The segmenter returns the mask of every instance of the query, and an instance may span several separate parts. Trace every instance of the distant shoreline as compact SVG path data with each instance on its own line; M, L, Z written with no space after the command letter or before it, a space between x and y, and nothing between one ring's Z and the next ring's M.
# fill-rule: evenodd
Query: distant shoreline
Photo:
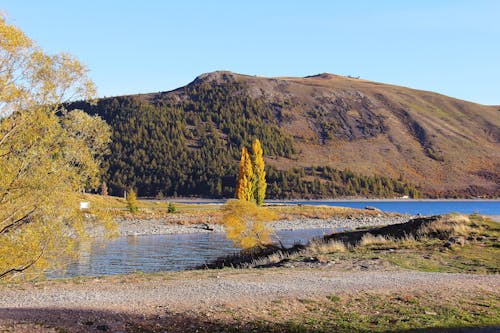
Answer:
M274 199L266 200L266 204L277 204L281 203L286 204L291 204L313 202L463 202L461 201L470 202L480 201L491 202L498 201L500 204L500 198L490 199L492 198L476 198L472 199L468 198L458 199L431 199L427 198L417 199L389 198L375 199L377 198L348 198L342 199L336 198L334 199ZM166 201L178 203L222 204L229 200L233 200L233 198L224 199L196 198L164 198L160 199L156 198L141 198L141 200L160 201Z

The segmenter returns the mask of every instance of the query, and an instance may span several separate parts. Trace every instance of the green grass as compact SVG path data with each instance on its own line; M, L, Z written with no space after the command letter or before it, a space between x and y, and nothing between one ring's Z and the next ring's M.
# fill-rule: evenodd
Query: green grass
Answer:
M486 295L475 297L441 301L436 301L435 295L420 295L416 296L398 295L380 295L367 293L353 296L327 297L327 301L319 300L310 300L306 303L300 300L304 305L295 312L293 317L278 323L262 321L254 321L247 324L248 331L257 330L271 332L388 332L436 328L459 328L493 326L500 324L500 309L499 298L491 298ZM286 309L282 306L276 309L274 313L281 313L286 317Z
M394 264L403 268L429 272L455 272L484 274L491 273L500 273L500 249L496 248L473 245L464 245L466 246L442 250L434 251L430 250L412 251L402 251L394 253L381 255L381 257Z
M175 315L176 329L168 330L176 332L180 331L193 332L197 331L210 332L365 332L432 331L445 331L476 327L488 327L500 325L500 300L498 296L483 294L468 295L464 294L444 295L438 293L398 294L356 293L357 294L332 295L325 298L291 299L281 299L254 307L224 306L216 313L192 312L187 316ZM173 320L168 316L160 322L131 325L131 332L162 332Z

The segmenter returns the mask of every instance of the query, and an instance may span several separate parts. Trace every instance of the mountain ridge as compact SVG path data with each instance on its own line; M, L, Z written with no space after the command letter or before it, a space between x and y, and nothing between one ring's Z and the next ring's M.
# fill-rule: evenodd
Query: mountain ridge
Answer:
M497 108L500 112L500 104L484 104L453 96L449 96L443 93L433 91L424 89L409 87L392 83L385 83L364 79L358 76L343 75L326 72L299 77L291 76L281 76L271 77L259 75L243 74L227 70L215 70L215 71L203 73L195 77L194 79L183 86L169 90L148 93L126 94L102 97L99 99L104 99L121 97L149 95L166 94L175 92L182 89L186 86L188 86L204 80L213 80L213 78L223 74L241 77L262 79L275 80L282 80L289 81L305 79L332 79L337 78L341 79L356 80L356 82L363 82L378 85L382 85L388 87L401 88L417 92L426 93L440 96L458 101L485 107Z
M458 99L432 92L325 73L300 78L292 77L271 78L239 74L227 71L217 71L200 75L187 85L170 91L154 93L111 97L108 101L129 99L158 108L177 108L182 111L178 117L194 117L185 125L188 129L183 132L189 142L186 147L199 148L197 133L191 129L201 124L211 126L221 145L236 151L252 136L261 136L261 141L272 141L268 148L266 162L278 170L324 166L353 171L365 175L384 176L394 179L403 179L418 186L428 196L483 196L500 195L500 144L500 107L488 106ZM234 122L247 122L237 130L228 128L228 119L220 119L223 114ZM100 113L97 108L83 107L92 113ZM284 145L291 146L283 156ZM115 103L115 111L120 109L119 103ZM280 136L290 141L280 142ZM238 111L232 113L231 107Z

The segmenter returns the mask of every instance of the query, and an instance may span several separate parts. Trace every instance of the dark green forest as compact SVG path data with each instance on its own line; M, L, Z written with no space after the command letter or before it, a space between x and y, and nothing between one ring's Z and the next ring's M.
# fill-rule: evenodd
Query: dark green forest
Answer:
M267 182L268 184L267 193L270 197L283 199L302 198L328 198L357 196L372 197L390 197L408 195L409 197L416 198L420 196L419 191L413 186L406 183L401 179L397 180L385 177L371 176L366 176L355 173L349 170L338 170L334 168L318 166L319 167L299 168L295 168L285 171L280 171L270 167L267 170Z
M134 188L141 197L172 196L234 197L237 168L242 145L250 147L254 137L261 140L265 156L292 158L296 152L292 137L283 132L278 125L278 118L273 113L273 107L260 98L252 98L240 93L244 87L236 81L228 81L221 84L210 82L201 82L181 88L176 94L161 93L100 99L94 105L81 101L67 105L68 109L81 109L91 114L98 114L111 126L113 131L109 154L104 163L103 179L112 195L122 195L124 190ZM359 175L347 170L342 171L327 167L301 168L281 171L267 166L268 198L312 198L362 195L366 196L389 197L401 195L418 196L418 190L400 180Z

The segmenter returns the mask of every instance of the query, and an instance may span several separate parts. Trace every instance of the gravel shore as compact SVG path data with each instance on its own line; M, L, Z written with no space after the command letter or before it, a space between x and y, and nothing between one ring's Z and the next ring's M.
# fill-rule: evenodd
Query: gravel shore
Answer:
M397 216L364 216L351 218L339 217L324 219L303 218L290 220L278 220L269 223L276 230L291 230L321 228L337 228L352 229L360 227L371 226L395 224L406 222L413 217L409 215ZM212 232L224 232L223 225L213 224L194 224L186 225L169 223L166 219L150 219L146 220L132 219L117 219L118 229L119 236L146 235L171 234L201 233ZM92 237L100 237L104 235L104 230L98 227L88 231Z
M472 291L478 288L492 292L500 289L500 275L480 275L445 273L432 273L409 271L381 271L377 269L361 272L341 272L334 268L313 270L307 269L286 268L270 270L236 270L227 272L217 271L198 271L150 276L131 278L122 282L118 279L93 279L83 283L68 281L64 283L53 282L43 283L38 286L23 285L19 288L11 288L0 286L0 309L11 308L28 308L73 307L101 309L123 308L141 310L145 304L167 304L171 307L188 308L203 307L207 304L226 303L252 301L280 297L294 297L332 294L345 292L378 291L435 290L435 288Z
M495 221L500 222L500 215L490 215L489 217Z
M28 284L10 287L0 285L0 332L95 332L99 331L120 332L129 331L130 323L153 325L154 320L159 320L170 313L181 317L184 323L181 331L200 332L206 325L202 323L197 327L191 327L192 315L203 311L205 320L210 320L225 309L242 312L261 311L269 302L297 298L314 298L326 300L325 296L363 292L394 293L406 295L428 292L439 293L436 297L445 299L452 296L480 293L486 297L498 297L500 279L498 275L479 275L391 271L340 272L334 268L326 270L294 269L218 271L207 271L131 277L127 279L116 278L87 280L83 283L68 281ZM166 321L165 330L154 330L154 332L170 331L171 321ZM130 330L137 333L141 330Z

